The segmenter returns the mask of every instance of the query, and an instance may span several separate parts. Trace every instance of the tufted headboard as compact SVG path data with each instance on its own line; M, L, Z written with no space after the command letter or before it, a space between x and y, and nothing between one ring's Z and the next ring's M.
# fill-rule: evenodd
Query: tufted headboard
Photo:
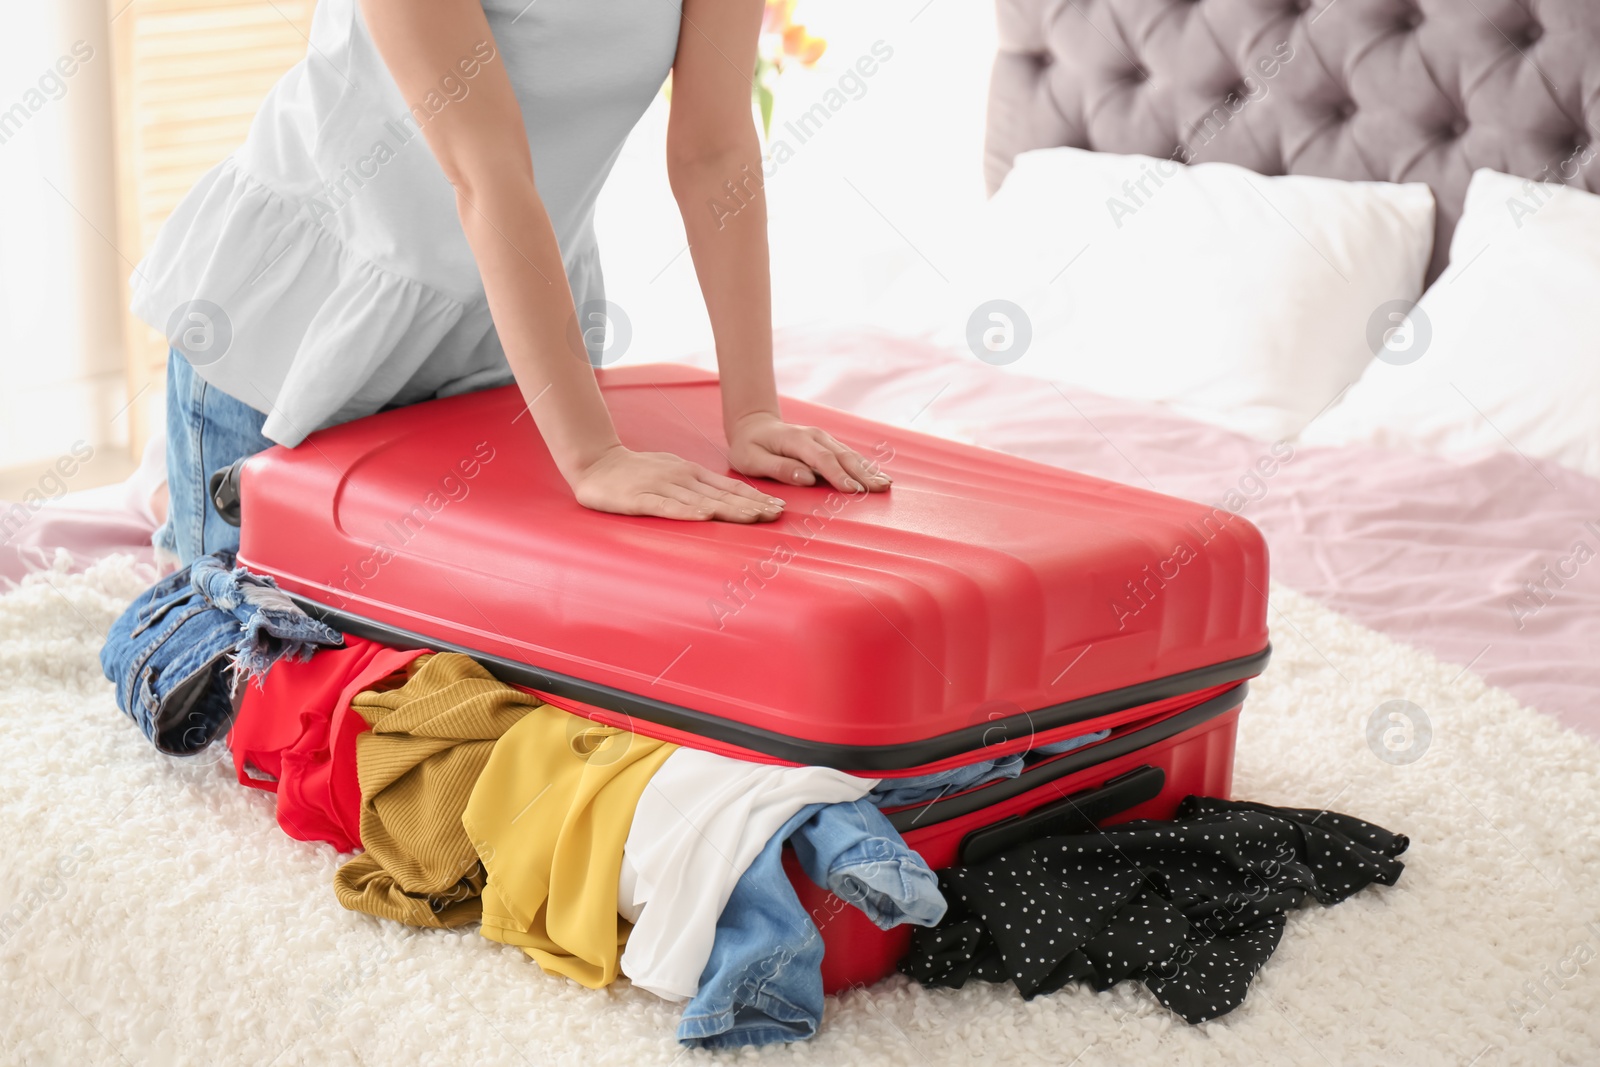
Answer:
M1433 187L1439 210L1430 281L1442 270L1470 176L1478 167L1600 191L1600 0L998 0L999 51L991 77L984 165L987 184L993 193L1020 151L1055 146L1169 157L1185 162L1226 161L1269 175L1306 174L1349 180L1423 181Z

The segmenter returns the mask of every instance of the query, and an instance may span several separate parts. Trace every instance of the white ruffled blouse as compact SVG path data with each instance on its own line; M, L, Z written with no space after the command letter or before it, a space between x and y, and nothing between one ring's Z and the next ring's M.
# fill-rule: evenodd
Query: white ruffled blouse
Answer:
M419 130L467 96L488 65L505 64L522 111L541 197L553 224L576 305L605 298L593 223L594 203L625 139L664 81L675 55L681 0L482 0L493 36L440 72L435 90L409 108L370 39L355 0L321 0L315 13L307 56L277 83L261 106L244 145L203 177L176 208L132 278L134 314L165 334L205 380L267 415L264 435L291 447L317 429L393 406L508 383L512 377L489 316L483 286L457 215L454 194Z

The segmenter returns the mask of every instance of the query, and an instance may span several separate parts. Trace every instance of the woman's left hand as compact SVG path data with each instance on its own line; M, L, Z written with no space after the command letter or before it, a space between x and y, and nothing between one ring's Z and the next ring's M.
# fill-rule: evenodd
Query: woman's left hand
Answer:
M810 486L816 484L819 475L830 485L843 492L882 492L889 488L892 480L863 457L818 428L790 424L769 412L757 412L742 417L728 428L731 466L745 475L768 478L791 485Z

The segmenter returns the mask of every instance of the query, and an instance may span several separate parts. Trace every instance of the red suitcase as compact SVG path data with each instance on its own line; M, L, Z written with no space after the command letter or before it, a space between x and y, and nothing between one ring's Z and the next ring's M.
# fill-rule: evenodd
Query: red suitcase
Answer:
M831 766L881 777L927 773L1111 727L1108 739L1030 766L1021 776L889 814L906 838L935 868L983 857L1016 840L1132 818L1169 818L1185 794L1229 795L1236 721L1247 683L1267 663L1267 551L1258 530L1235 514L786 400L786 418L820 426L884 467L895 481L886 495L764 485L789 502L784 518L769 524L688 523L598 514L575 504L513 387L428 402L318 432L293 451L277 447L248 460L240 473L241 559L337 627L386 643L469 653L502 678L587 717L665 739L750 759ZM598 371L622 441L631 448L670 451L726 472L716 378L688 367L652 365ZM884 932L801 877L795 882L825 938L824 980L830 991L883 977L904 951L909 931Z

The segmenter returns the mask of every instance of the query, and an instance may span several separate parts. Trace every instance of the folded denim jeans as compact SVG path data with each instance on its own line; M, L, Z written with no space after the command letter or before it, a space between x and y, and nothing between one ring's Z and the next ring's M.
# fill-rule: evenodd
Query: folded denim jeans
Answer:
M942 918L947 907L934 874L874 806L863 800L850 803L814 804L800 810L773 837L736 884L717 924L714 945L695 996L685 1008L678 1030L679 1042L689 1047L724 1048L804 1040L816 1032L823 1010L822 937L798 898L782 867L782 847L788 840L808 878L861 908L881 928L908 922L931 927Z
M138 597L113 624L99 656L105 676L114 683L117 703L160 752L189 756L203 749L230 724L235 708L234 697L244 683L263 674L282 657L308 658L318 647L342 645L343 635L303 612L268 578L234 567L233 552L223 551L201 557L160 581Z

